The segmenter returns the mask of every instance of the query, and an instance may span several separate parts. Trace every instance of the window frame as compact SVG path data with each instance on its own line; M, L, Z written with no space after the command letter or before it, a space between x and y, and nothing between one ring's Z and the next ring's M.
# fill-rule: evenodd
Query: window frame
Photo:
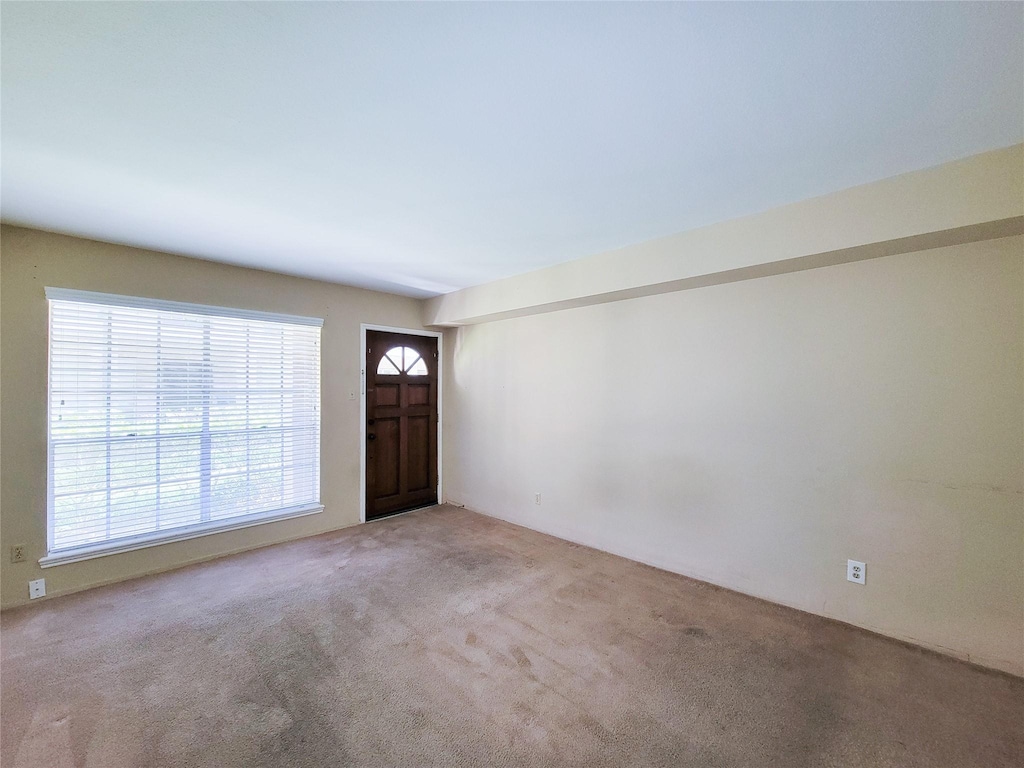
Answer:
M321 502L322 484L322 456L317 448L316 502L297 505L200 523L179 528L152 532L52 551L54 516L54 457L51 414L52 356L52 301L66 301L118 307L168 311L227 318L323 327L323 318L120 295L51 287L46 287L45 294L48 304L47 343L47 421L46 425L47 447L47 554L38 561L43 568L126 552L143 548L320 513L325 509ZM318 401L316 407L317 417L321 422L318 432L318 443L322 438L322 357L317 372Z

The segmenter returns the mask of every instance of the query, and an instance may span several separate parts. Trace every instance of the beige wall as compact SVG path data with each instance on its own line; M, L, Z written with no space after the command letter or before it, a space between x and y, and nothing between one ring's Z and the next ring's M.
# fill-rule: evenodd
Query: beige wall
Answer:
M27 601L27 581L45 576L49 596L279 541L315 534L359 522L359 399L347 400L349 390L359 392L360 322L420 329L421 302L412 299L13 227L3 226L0 232L0 306L3 334L0 340L2 448L0 479L3 515L0 519L0 604L6 608ZM322 512L324 513L40 570L36 562L46 549L47 303L43 295L46 285L323 317L322 347ZM27 544L29 562L11 564L8 553L12 544Z
M848 622L1021 675L1024 667L1024 242L1012 237L459 328L446 332L445 497L479 511L771 600ZM845 580L847 558L867 561L867 585L857 586Z

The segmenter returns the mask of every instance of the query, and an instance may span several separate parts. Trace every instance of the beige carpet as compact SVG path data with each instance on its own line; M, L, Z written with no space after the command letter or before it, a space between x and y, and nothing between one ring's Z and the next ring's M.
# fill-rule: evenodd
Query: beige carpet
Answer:
M1024 766L1024 680L988 672L817 618L741 596L457 509L441 507L4 613L2 619L2 735L0 761L4 768L326 766L943 766Z

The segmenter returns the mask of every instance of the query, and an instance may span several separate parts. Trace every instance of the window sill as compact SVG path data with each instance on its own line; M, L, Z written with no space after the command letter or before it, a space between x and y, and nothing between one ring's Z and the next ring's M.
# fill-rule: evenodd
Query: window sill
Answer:
M49 554L39 560L40 567L45 568L92 559L204 536L294 518L317 514L323 511L323 505L317 504L271 511L241 518L212 522L173 531L151 533L107 543L106 542L63 550Z

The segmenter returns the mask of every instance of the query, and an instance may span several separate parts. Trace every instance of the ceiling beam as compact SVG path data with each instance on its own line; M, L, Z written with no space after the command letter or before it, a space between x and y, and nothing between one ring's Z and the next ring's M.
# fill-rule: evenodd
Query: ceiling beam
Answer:
M749 216L602 253L439 296L424 302L424 323L429 326L466 325L670 292L1024 233L1024 143L890 178Z

